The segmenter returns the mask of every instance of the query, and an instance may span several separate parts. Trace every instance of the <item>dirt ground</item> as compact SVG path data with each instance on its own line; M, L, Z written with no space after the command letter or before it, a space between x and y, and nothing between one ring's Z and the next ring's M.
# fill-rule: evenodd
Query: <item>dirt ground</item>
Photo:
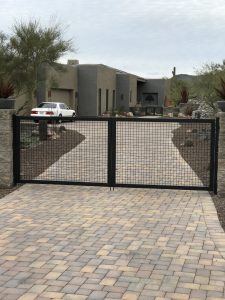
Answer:
M60 138L44 141L34 146L30 147L22 148L21 151L21 169L22 179L33 179L39 175L62 156L64 154L68 152L79 144L85 137L77 132L73 130L67 130L61 134ZM14 191L23 184L18 184L11 188L0 188L0 198L1 198ZM38 164L34 162L38 160Z
M0 188L0 198L2 198L8 194L14 191L22 185L20 184L17 185L11 188Z
M210 131L210 124L194 123L182 123L180 127L173 131L174 136L173 137L173 141L174 145L179 149L180 154L183 158L191 167L195 172L204 184L205 186L209 186L210 166L210 137L208 131L204 137L205 129Z
M54 139L45 141L42 142L33 147L21 149L21 178L30 180L33 179L42 173L50 166L60 158L60 157L74 148L83 141L85 137L76 131L74 130L67 130L62 132L59 138Z

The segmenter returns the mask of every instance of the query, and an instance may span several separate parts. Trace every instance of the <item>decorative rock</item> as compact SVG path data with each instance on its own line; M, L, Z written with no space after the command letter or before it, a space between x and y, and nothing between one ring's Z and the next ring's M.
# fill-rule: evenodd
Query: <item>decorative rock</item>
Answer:
M50 128L48 128L47 133L48 137L50 137L54 135L55 133L54 129Z
M195 128L193 129L188 129L187 128L186 133L197 133L197 129Z
M210 139L211 131L212 130L205 129L203 128L199 134L198 133L200 140L207 141Z
M39 131L38 130L34 130L31 132L31 136L39 136Z
M59 135L54 132L54 134L48 139L54 140L60 137L60 135Z
M186 139L182 145L182 146L187 147L192 147L194 144L192 140L190 139Z
M129 117L133 117L133 113L132 112L128 112L127 115Z
M192 118L204 118L202 119L209 118L214 118L215 116L215 112L212 107L210 107L203 99L197 98L193 98L195 99L189 99L188 104L194 105L195 107L195 108L192 114Z
M225 101L223 100L219 101L217 101L217 105L218 109L222 112L225 112Z
M58 129L58 132L61 132L66 131L66 130L65 126L61 125Z

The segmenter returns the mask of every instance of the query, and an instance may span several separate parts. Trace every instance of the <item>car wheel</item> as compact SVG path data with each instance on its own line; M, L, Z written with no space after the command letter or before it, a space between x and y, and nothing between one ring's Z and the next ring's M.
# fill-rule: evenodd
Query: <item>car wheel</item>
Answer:
M61 120L62 117L62 114L59 114L59 118L61 118L56 122L59 124L63 123L62 122L62 118Z
M74 122L75 120L76 114L74 112L72 115L73 120L71 121Z

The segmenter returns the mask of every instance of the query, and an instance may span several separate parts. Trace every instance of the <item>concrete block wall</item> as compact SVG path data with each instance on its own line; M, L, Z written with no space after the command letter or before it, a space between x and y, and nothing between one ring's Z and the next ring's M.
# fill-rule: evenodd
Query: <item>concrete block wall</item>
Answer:
M15 111L13 110L0 109L0 188L11 187L13 184L13 127L12 118Z

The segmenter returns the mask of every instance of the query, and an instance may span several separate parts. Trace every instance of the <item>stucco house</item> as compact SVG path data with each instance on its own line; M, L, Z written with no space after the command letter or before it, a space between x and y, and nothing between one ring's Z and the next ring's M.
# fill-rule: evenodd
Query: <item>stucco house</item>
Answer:
M99 116L108 111L119 110L130 111L134 110L137 106L147 110L153 107L163 107L166 95L166 79L147 79L101 64L81 64L76 60L68 60L68 64L62 65L63 71L56 71L55 69L42 67L42 71L45 75L43 80L40 80L36 94L36 98L32 100L32 107L44 101L53 101L65 102L67 105L76 110L78 115L83 116ZM20 107L24 100L21 96L16 102L16 108Z

